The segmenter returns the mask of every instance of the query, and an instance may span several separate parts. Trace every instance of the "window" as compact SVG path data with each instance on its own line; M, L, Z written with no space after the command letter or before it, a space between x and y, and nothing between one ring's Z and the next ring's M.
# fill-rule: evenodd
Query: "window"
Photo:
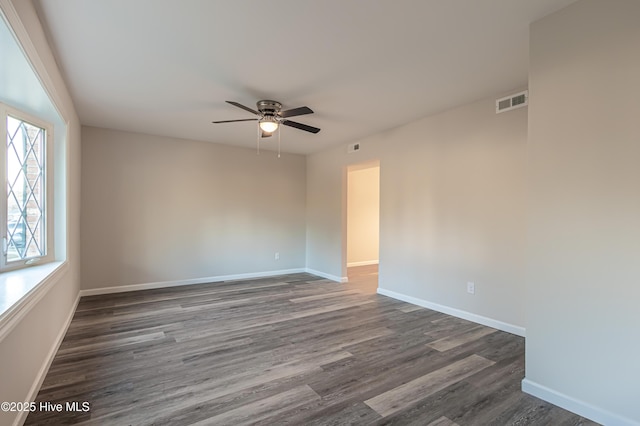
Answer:
M52 175L52 167L50 142L53 138L51 125L0 103L1 121L1 128L6 139L0 154L3 183L4 189L0 203L0 229L2 237L2 256L0 260L0 269L5 270L18 268L53 259L52 228L52 219L53 209L49 183Z

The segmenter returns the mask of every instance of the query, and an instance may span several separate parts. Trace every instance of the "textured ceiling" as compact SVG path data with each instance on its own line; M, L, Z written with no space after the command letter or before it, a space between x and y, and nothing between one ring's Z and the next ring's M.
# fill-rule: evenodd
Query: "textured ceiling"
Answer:
M528 26L532 22L576 0L276 0L266 1L164 0L67 0L37 2L37 7L74 100L82 124L145 133L249 147L256 146L256 125L252 122L211 125L212 120L251 118L250 114L223 102L230 99L254 108L258 99L275 99L288 108L308 105L316 113L293 119L323 129L317 136L291 128L282 129L283 152L310 153L391 128L452 107L526 86L528 69ZM268 149L275 144L269 140L262 148Z

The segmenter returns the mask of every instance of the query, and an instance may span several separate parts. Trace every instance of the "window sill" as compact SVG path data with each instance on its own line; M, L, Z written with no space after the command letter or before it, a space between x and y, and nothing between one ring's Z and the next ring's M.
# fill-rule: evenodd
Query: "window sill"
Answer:
M0 340L1 342L30 310L47 292L57 280L56 278L63 274L68 268L68 262L59 261L8 272L0 273Z

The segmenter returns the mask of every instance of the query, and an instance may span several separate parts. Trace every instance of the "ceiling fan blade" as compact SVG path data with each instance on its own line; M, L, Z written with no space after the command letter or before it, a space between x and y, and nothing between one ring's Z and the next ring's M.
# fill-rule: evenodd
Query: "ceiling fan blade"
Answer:
M262 131L261 134L261 138L267 138L272 136L272 133L267 133L269 132Z
M211 122L216 124L223 123L239 122L252 121L258 121L258 119L257 118L254 118L250 119L243 119L231 120L215 121Z
M239 108L243 109L256 115L260 115L259 112L252 109L236 102L232 101L226 101L226 102Z
M300 123L288 120L282 120L282 124L288 126L292 127L309 132L314 133L314 134L318 133L321 129L307 125Z
M314 111L309 108L305 106L301 107L300 107L280 112L280 116L284 118L314 113Z

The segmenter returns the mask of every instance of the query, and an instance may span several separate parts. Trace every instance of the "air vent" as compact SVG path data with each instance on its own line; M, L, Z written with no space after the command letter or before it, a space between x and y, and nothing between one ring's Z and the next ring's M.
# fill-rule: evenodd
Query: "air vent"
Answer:
M496 113L500 113L519 108L523 107L528 105L528 90L512 95L496 100Z
M348 144L348 153L352 153L360 150L360 144L358 143Z

